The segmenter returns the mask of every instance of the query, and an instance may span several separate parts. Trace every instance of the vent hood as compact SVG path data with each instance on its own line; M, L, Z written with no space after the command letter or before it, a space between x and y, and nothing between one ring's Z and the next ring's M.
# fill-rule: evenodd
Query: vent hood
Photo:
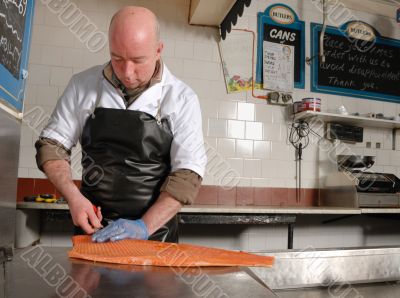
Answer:
M189 24L194 25L202 25L220 27L221 31L221 36L224 40L227 33L231 31L232 26L236 24L239 17L242 16L245 6L249 7L251 3L251 0L217 0L219 1L211 0L191 0L190 7Z
M190 0L190 7L189 24L196 25L202 25L215 26L219 27L222 22L237 0Z

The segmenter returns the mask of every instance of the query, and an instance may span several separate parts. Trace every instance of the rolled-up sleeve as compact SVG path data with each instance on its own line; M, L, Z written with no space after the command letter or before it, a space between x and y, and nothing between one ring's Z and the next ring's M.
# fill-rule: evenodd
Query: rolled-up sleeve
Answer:
M198 174L190 170L186 169L181 169L171 173L167 178L159 190L168 192L172 196L178 201L185 205L189 205L193 203L198 194L201 185L202 179Z
M36 151L36 162L39 169L43 171L43 166L45 162L52 160L65 160L70 163L71 151L65 148L62 144L57 141L53 139L45 138L41 138L35 143Z

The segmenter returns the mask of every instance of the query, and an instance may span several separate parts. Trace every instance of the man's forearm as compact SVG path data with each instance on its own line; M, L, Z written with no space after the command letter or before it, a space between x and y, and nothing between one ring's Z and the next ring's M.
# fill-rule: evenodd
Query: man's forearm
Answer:
M80 191L74 183L72 179L70 166L68 162L64 160L51 160L44 163L43 169L48 178L56 188L64 197L68 201L80 196Z
M81 194L77 186L73 183L70 166L68 162L64 160L48 160L43 165L43 169L49 179L57 189L64 197L67 201L69 206L71 215L74 225L81 227L87 234L91 234L102 227L101 222L101 213L100 208L97 213L95 213L91 202Z
M160 228L172 218L182 207L182 203L178 201L167 192L161 192L161 193L157 200L149 209L143 216L142 219L145 223L147 227L149 235L153 234L156 231Z

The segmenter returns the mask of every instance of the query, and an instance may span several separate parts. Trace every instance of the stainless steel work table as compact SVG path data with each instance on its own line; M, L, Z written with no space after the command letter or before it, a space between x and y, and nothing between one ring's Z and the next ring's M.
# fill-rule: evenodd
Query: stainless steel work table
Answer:
M273 293L265 286L247 273L247 268L229 267L196 267L192 269L161 267L139 266L108 264L69 259L67 255L68 248L54 248L38 246L16 251L12 261L7 263L6 272L6 278L5 297L16 298L27 297L31 298L64 297L72 297L76 298L85 297L133 297L172 298L183 297L187 298L194 297L276 297Z
M12 261L7 263L4 296L12 298L28 297L32 298L63 297L142 297L162 298L177 297L217 297L221 298L248 297L316 298L325 297L368 298L385 298L400 297L400 285L396 282L400 277L400 247L361 249L306 251L287 251L271 253L266 252L259 254L276 256L276 262L272 268L218 267L175 268L165 267L139 266L98 263L67 258L68 248L55 248L36 246L15 251Z
M351 285L351 288L346 286L346 291L342 290L344 286L340 285L335 287L331 287L330 289L325 288L321 288L299 289L289 290L275 291L279 298L320 298L335 297L358 298L389 298L400 297L400 285L396 282L388 282L386 283L362 284L355 285ZM342 296L336 294L342 294Z
M253 206L226 206L204 205L184 206L179 213L178 218L180 224L252 224L256 225L275 224L282 224L288 226L288 232L287 249L293 249L293 241L294 225L296 221L296 215L301 214L326 214L351 215L360 214L360 209L350 208L322 207L309 207L305 208L293 207L275 207ZM17 208L23 210L31 210L31 216L39 217L38 212L43 209L47 214L53 215L68 209L68 204L25 202L21 202L17 204ZM39 239L40 231L40 227L39 225L34 233ZM25 242L17 238L17 243ZM40 223L40 220L35 221Z
M277 207L269 206L233 206L211 205L191 205L191 206L183 206L179 213L182 214L188 213L207 214L234 214L232 213L241 214L305 214L361 214L361 211L367 209L353 208L329 207L283 207L275 206ZM66 204L48 203L26 202L17 202L17 209L30 209L53 210L69 210L68 205ZM381 210L381 208L368 208L371 212ZM395 209L385 208L385 210L397 210L400 214L400 209Z
M288 226L288 232L287 249L293 249L293 241L294 227L297 215L338 215L339 219L351 216L365 214L400 214L400 208L352 208L330 207L287 207L255 206L227 206L205 205L194 205L190 206L184 206L178 214L179 224L252 224L256 225L269 224L283 224ZM41 210L48 215L53 216L64 212L69 209L67 204L24 202L19 202L16 207L20 210L30 212L29 216L39 218ZM36 219L29 222L36 222L37 227L30 227L35 237L40 238L40 220ZM331 219L326 222L334 221L338 219Z

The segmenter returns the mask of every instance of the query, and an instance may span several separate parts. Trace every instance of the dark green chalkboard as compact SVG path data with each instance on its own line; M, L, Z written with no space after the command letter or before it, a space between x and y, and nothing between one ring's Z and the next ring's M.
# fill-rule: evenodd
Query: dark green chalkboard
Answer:
M400 102L400 41L381 37L376 31L376 39L369 42L348 37L345 30L333 27L328 27L324 36L324 52L326 56L326 62L322 64L319 58L314 60L312 65L311 80L311 91L351 96L397 102ZM320 49L319 40L322 26L319 24L311 24L312 40L312 51L311 56L317 57Z

